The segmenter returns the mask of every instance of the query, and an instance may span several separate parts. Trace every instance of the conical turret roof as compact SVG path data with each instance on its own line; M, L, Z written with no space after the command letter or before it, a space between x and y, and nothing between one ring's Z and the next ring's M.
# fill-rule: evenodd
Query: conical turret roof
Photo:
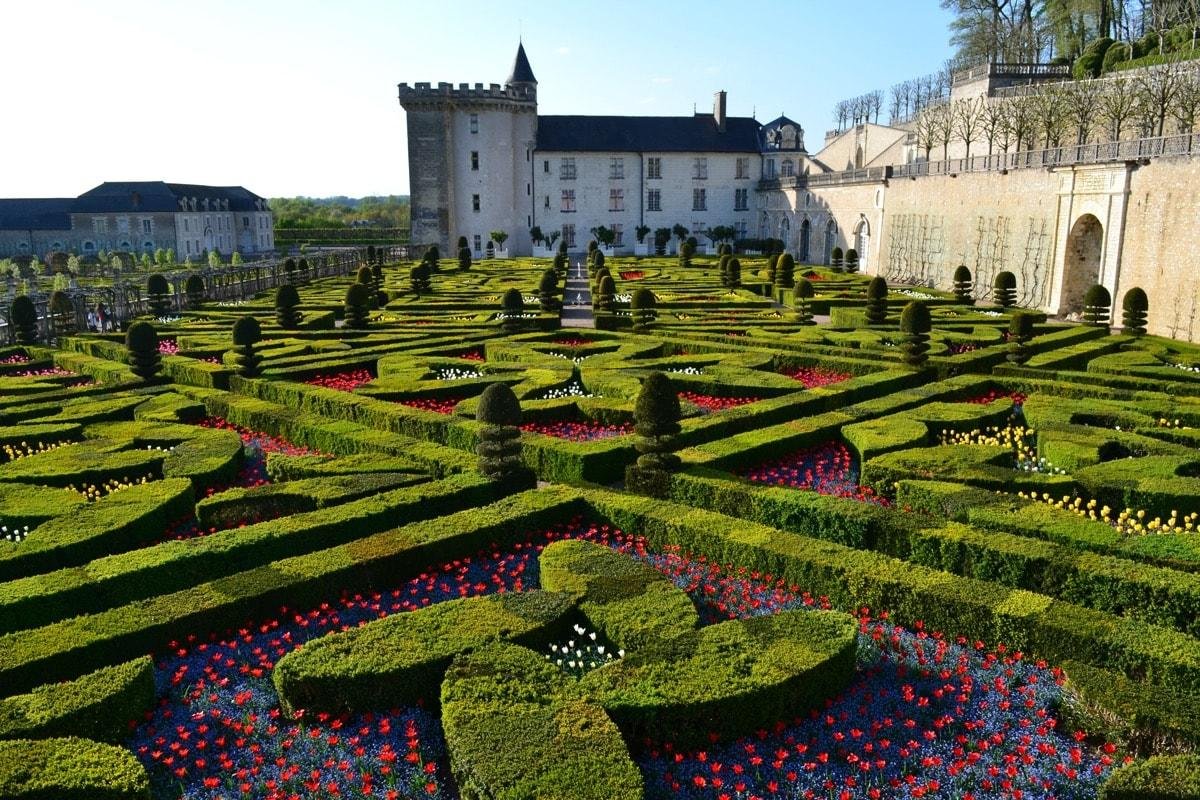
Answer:
M518 48L510 76L507 81L508 84L519 83L537 83L533 73L522 43L519 44Z

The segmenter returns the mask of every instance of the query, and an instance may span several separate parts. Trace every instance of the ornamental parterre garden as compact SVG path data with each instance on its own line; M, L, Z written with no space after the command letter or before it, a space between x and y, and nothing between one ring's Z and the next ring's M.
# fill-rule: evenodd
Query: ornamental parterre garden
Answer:
M1200 346L1136 335L1138 318L1093 303L1092 324L1066 324L992 300L991 286L959 291L869 287L867 277L761 257L608 259L591 263L595 328L559 328L564 266L531 259L386 265L364 252L365 273L295 283L233 305L192 299L122 333L59 336L55 348L29 331L0 351L0 798L694 798L698 800L912 798L1187 798L1200 793Z

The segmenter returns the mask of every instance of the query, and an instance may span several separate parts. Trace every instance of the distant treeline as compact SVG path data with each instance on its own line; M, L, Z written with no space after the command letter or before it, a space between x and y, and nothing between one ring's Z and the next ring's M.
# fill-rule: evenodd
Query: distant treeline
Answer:
M296 197L292 198L272 198L269 202L275 217L275 229L295 229L316 228L323 229L356 227L409 228L409 196L392 195L351 198L342 196L323 198Z

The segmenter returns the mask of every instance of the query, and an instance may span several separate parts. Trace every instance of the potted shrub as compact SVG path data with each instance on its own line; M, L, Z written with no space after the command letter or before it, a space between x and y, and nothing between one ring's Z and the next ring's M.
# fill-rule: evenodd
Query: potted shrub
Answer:
M646 225L639 225L635 230L635 235L637 242L634 249L635 255L640 256L648 256L650 253L650 246L645 240L646 236L652 231L651 227Z
M494 258L509 258L508 252L504 247L505 241L509 238L507 233L502 230L496 230L489 233L490 240L495 243L496 247L494 253Z

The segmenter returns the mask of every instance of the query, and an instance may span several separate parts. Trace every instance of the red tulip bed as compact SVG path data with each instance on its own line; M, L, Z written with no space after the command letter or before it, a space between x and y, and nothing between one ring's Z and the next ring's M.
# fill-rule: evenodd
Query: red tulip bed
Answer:
M811 490L822 494L853 499L886 507L892 505L888 499L877 495L868 487L860 487L858 483L858 469L854 458L847 447L839 441L830 441L818 446L805 449L757 466L742 473L750 481L788 488Z
M318 636L392 614L418 609L452 598L521 591L539 586L537 555L551 541L575 537L601 543L652 564L692 597L705 624L799 608L828 608L830 603L772 576L720 565L673 550L649 553L645 541L608 526L575 518L507 548L487 547L472 556L429 568L405 583L368 593L344 593L312 608L283 608L275 618L249 622L237 632L194 635L172 643L156 657L158 706L131 726L130 748L149 770L156 798L297 800L310 797L405 798L456 798L438 720L425 708L385 709L362 715L281 714L270 673L280 657ZM703 750L682 750L669 741L640 741L634 750L650 797L729 800L918 798L968 800L1035 798L1092 798L1113 764L1113 745L1088 743L1084 734L1060 731L1052 713L1061 692L1062 673L998 646L947 637L916 624L911 631L888 623L886 614L859 609L860 649L858 672L848 690L816 713L782 717L773 727L730 742L715 735Z
M467 398L464 396L451 397L407 400L400 401L401 404L410 407L446 415L452 414L457 404Z
M683 391L678 394L680 400L686 401L695 405L707 413L715 412L756 402L762 399L757 397L721 397Z
M1010 398L1015 406L1022 406L1027 398L1027 394L1017 391L1008 392L994 389L982 394L968 398L962 402L974 404L986 405L991 403L998 399L1005 398Z
M821 367L794 367L781 370L780 373L801 382L805 388L810 389L831 385L842 382L851 378L853 374Z
M305 381L306 384L349 392L372 381L374 377L370 371L365 369L361 369L316 376Z
M612 425L608 425L592 420L580 421L560 421L545 423L527 423L520 426L521 430L576 442L582 442L600 440L629 434L633 432L633 426L627 423Z
M619 272L619 277L623 280L641 280L645 275L644 271L638 270L633 271L625 271Z
M976 351L980 348L978 345L971 343L958 343L948 345L948 352L952 355L956 355Z
M571 338L559 338L552 341L551 343L558 346L567 347L578 347L590 345L592 342L588 340L580 338Z
M471 361L480 362L485 361L485 355L481 350L475 349L457 355L453 357Z

